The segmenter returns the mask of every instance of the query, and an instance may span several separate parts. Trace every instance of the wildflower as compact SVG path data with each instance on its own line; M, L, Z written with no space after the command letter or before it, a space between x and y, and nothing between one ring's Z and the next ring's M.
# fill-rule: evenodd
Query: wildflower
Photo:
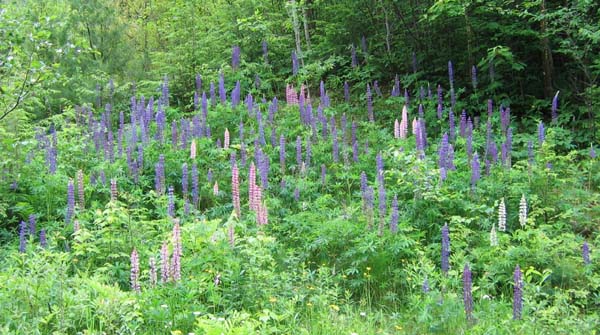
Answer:
M543 122L540 121L539 125L538 126L538 141L540 146L542 145L545 139L545 130Z
M423 279L422 289L423 293L427 294L430 290L429 282L427 277L425 277L424 281Z
M473 320L472 312L473 314L473 308L472 285L472 273L467 263L465 265L463 272L463 295L464 307L466 315L468 322Z
M590 157L591 159L595 159L597 157L595 149L593 144L591 144L590 153Z
M585 265L587 265L591 264L590 257L590 252L588 244L586 240L583 244L582 249L582 257Z
M45 229L41 229L40 232L40 246L44 248L48 247L47 246L47 242L46 231Z
M174 190L172 186L169 186L168 191L168 205L167 212L170 217L174 217L175 215L175 211L174 194Z
M139 275L139 257L136 249L134 248L131 254L130 260L131 268L131 273L130 277L131 285L131 289L138 293L140 292Z
M522 310L523 300L522 293L523 295L522 288L523 290L522 274L519 265L517 265L514 272L514 276L513 305L513 320L520 320L522 316Z
M476 151L473 156L473 157L471 165L471 185L473 190L475 190L476 183L477 183L480 178L480 168L479 157Z
M228 149L230 144L230 135L228 130L226 127L224 134L224 142L223 147L224 149Z
M498 246L498 239L495 227L495 225L493 225L490 232L490 246L492 247L494 247Z
M390 223L390 229L392 233L397 233L398 229L398 218L399 220L398 204L397 195L394 195L394 197L392 203L392 209Z
M453 65L451 61L448 61L448 69L449 81L451 89L454 87L454 76Z
M84 209L85 206L84 201L84 187L83 174L82 170L79 170L77 174L78 198L78 204L77 204L80 209Z
M473 88L476 89L477 87L478 82L477 79L477 69L475 65L473 65L471 70L472 84Z
M161 282L164 283L168 282L170 277L170 273L169 256L168 247L166 242L164 242L161 248L160 256L161 260Z
M72 218L74 214L75 202L74 187L73 180L69 179L68 185L67 200L67 208L65 216L65 221L66 223L70 223Z
M520 201L519 210L519 221L520 225L524 228L526 224L527 220L527 202L524 194L522 194L522 197Z
M500 204L499 203L498 216L498 227L499 231L505 232L506 230L506 208L504 200L504 198L502 198Z
M35 236L36 234L36 216L35 214L31 214L30 216L29 214L29 229L28 234L31 236Z
M553 97L551 109L551 114L552 122L555 123L557 122L558 118L557 112L558 106L559 101L558 100L559 91L557 91L554 97Z
M171 270L170 274L172 279L175 283L181 279L181 261L182 251L181 232L179 222L175 222L172 233L172 237L173 251L171 258Z
M297 75L299 70L299 64L297 55L295 51L293 50L291 54L292 64L292 71L293 75Z
M213 186L213 195L218 196L219 192L218 180L217 182L216 180Z
M193 161L192 168L191 176L192 182L192 202L195 208L196 205L197 206L199 198L199 179L197 163Z
M235 44L232 48L232 67L234 70L239 68L240 62L240 47L236 45Z

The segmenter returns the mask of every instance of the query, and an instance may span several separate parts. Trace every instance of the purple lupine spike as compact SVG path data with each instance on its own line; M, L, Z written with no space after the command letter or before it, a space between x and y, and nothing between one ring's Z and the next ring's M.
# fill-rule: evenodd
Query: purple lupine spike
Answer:
M471 77L473 89L477 89L478 80L477 79L477 69L475 65L473 65L471 69Z
M195 79L196 93L197 93L201 92L202 88L202 76L200 74L196 74Z
M263 39L262 43L263 59L266 64L268 64L268 45L265 39L264 41Z
M297 75L299 70L299 64L296 52L293 50L291 54L292 64L292 71L293 75Z
M345 81L344 84L344 98L346 103L350 103L350 90L349 85L347 81Z
M171 218L175 217L175 205L174 194L174 190L173 186L169 186L168 189L168 204L167 213Z
M211 184L213 180L213 173L212 169L209 168L207 172L207 180L209 184Z
M25 221L21 221L19 231L19 252L21 253L25 253L26 251L26 242L27 228L27 224Z
M427 277L425 277L425 278L422 285L422 292L426 294L429 293L430 289L430 287L429 282Z
M452 90L454 87L454 73L452 61L448 61L448 71L450 87Z
M325 164L322 164L321 167L321 184L324 185L325 185L326 181L326 168Z
M140 272L139 265L139 256L137 250L134 248L131 254L130 259L130 264L131 268L130 279L131 289L137 293L140 293L140 289L139 276Z
M331 131L332 139L332 148L333 160L335 163L339 162L339 146L338 142L337 129L334 124L334 126L332 126L332 133ZM332 119L333 121L333 117L332 115Z
M74 214L75 206L75 200L74 183L72 179L69 179L68 185L67 196L67 207L65 217L65 221L67 224L70 223L72 218Z
M438 84L437 88L438 104L439 105L443 105L443 91L441 85Z
M31 214L30 216L29 214L29 229L28 234L31 236L35 236L36 234L36 216L35 214Z
M353 154L353 160L354 162L358 162L359 160L359 153L358 142L354 140L352 148Z
M294 199L297 203L300 199L300 191L298 187L296 187L294 191Z
M545 140L545 130L544 125L542 121L541 120L538 126L538 141L540 146L542 145Z
M590 150L589 154L591 159L595 159L597 156L595 149L593 144L591 144Z
M463 108L463 110L460 117L459 126L459 135L464 138L465 136L466 138L466 131L467 123L466 125L467 117L466 112Z
M558 113L557 115L558 106L559 102L558 97L560 91L557 91L557 92L553 98L552 103L551 110L551 114L552 122L555 123L558 121Z
M240 145L240 162L242 166L244 166L246 165L247 155L245 144L243 141Z
M360 177L361 193L365 193L368 186L367 177L365 172L363 171L361 171Z
M501 124L502 132L505 133L509 126L510 122L510 109L509 107L505 108L502 105L500 109L501 115Z
M467 263L465 265L463 272L463 295L464 307L467 319L470 323L473 319L473 307L472 284L472 273Z
M271 147L275 148L274 147L276 146L276 139L277 141L276 133L276 129L277 128L273 127L271 129L271 134L270 139Z
M163 194L165 190L165 174L164 167L165 169L164 160L164 156L165 155L161 154L158 161L155 165L155 190L157 194Z
M300 167L302 163L302 141L300 136L297 136L296 143L296 162L298 167Z
M232 67L235 71L236 70L239 68L240 62L240 55L241 51L239 46L235 45L232 48Z
M165 106L169 106L169 97L168 78L166 74L163 79L162 90L161 103Z
M161 283L167 283L169 280L170 276L170 272L169 255L167 242L165 241L162 245L160 252L161 268Z
M367 104L368 116L369 122L374 122L373 107L372 95L370 87L370 86L367 82L366 94Z
M171 144L173 149L177 149L178 144L178 140L177 123L174 119L171 124Z
M424 119L424 108L422 104L419 104L418 109L418 118L423 119Z
M268 118L270 123L272 124L274 121L274 117L278 110L278 101L276 97L274 97L270 105L269 106L269 114Z
M448 137L447 133L444 133L442 137L441 143L439 147L438 154L439 158L438 159L438 165L440 169L444 168L445 169L447 168L448 150Z
M586 240L583 244L582 249L582 257L585 265L589 265L591 264L590 255L590 250L587 242Z
M40 245L42 248L46 248L48 244L47 243L46 229L41 229L40 232Z
M523 298L523 286L522 273L518 264L515 269L513 279L514 279L513 298L513 320L520 320L522 316Z
M452 144L449 144L448 147L448 154L446 164L446 168L449 170L456 170L456 166L454 164L454 160L455 154L454 149Z
M192 167L191 177L192 183L192 203L195 208L198 205L199 195L199 182L198 167L196 162L193 162Z
M218 80L219 88L219 94L220 102L223 104L227 103L226 102L226 94L225 87L224 76L223 72L220 72L219 77L219 82Z
M248 112L249 116L250 114L251 116L253 111L254 105L253 97L251 93L247 93L249 94L246 97L245 102Z
M171 262L171 271L170 276L173 281L177 282L181 280L181 261L182 251L181 232L179 222L175 222L172 233L172 242L173 246Z
M437 117L438 119L442 119L443 115L443 109L442 104L438 104L437 107L436 112L437 110Z
M240 85L240 81L238 79L234 88L231 93L231 104L232 108L234 108L238 106L240 101L240 94L241 89Z
M358 62L357 58L356 51L354 44L352 44L351 47L351 65L354 69L355 68L358 66Z
M183 163L182 166L182 175L181 180L182 188L182 192L184 199L187 199L188 193L188 167L187 163Z
M392 203L392 209L390 221L390 231L395 234L398 230L399 213L397 195L394 195L394 197Z
M492 99L488 99L487 109L488 113L488 118L490 118L493 114L493 101Z
M480 177L480 166L478 154L479 153L475 152L471 164L471 186L474 191L475 189L476 183L479 181Z
M286 163L285 154L286 156L285 149L286 143L284 135L283 134L280 136L279 147L279 152L280 166L282 173L282 175L285 174L285 169Z
M449 229L447 223L442 227L442 229L441 233L442 237L441 260L441 268L445 275L447 275L449 270L449 262L450 248Z

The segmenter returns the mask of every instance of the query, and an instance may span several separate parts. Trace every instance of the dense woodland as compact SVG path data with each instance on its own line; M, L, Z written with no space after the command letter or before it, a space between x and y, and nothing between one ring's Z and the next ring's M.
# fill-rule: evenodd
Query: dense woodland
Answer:
M596 154L600 133L600 5L597 1L425 0L285 0L174 0L0 1L0 334L597 334L600 321L600 164Z

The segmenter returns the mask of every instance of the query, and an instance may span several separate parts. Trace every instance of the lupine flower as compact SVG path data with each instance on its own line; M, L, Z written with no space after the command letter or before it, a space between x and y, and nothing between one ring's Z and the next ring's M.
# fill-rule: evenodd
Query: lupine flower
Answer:
M74 220L73 225L73 233L77 233L80 229L80 222L78 220Z
M249 206L251 210L256 210L257 206L254 201L255 197L256 174L256 168L254 163L253 160L250 164L248 181L249 185L248 184L249 198Z
M44 248L48 247L47 246L47 242L46 231L45 229L41 229L40 232L40 246Z
M480 167L479 158L477 152L474 153L471 165L471 185L473 190L474 190L477 182L479 181L480 177Z
M447 133L444 133L442 137L441 143L439 147L438 154L439 155L438 164L439 168L442 169L442 168L447 169L448 165L447 166L448 152L448 146L449 146Z
M302 163L302 141L300 136L297 136L296 143L296 162L299 167Z
M165 190L165 182L164 161L164 155L162 154L160 155L159 156L159 160L155 165L155 190L157 194L163 194Z
M339 148L337 132L337 129L334 125L332 128L332 147L333 161L337 163L339 160ZM332 119L333 121L333 116Z
M161 262L161 283L166 283L169 281L170 275L170 270L169 257L168 246L166 242L166 240L162 245L160 254Z
M69 179L68 185L67 196L67 208L65 216L65 221L66 223L70 223L73 216L74 215L75 203L74 185L72 179Z
M182 251L181 232L179 222L175 222L172 233L172 237L173 251L171 261L171 279L175 282L181 281L181 261Z
M523 287L522 274L519 265L517 265L514 272L514 280L513 303L513 320L520 320L522 316L523 294L522 289L523 291Z
M422 285L422 289L423 293L427 294L430 290L429 282L427 277L425 277L425 278Z
M582 257L585 265L587 265L591 264L589 246L586 240L583 244L582 249Z
M112 201L116 201L118 196L117 181L115 178L111 178L110 185L111 202Z
M370 122L374 122L373 107L372 96L370 88L370 86L367 82L367 90L366 94L367 102L368 118Z
M172 121L171 126L171 132L172 148L175 149L177 148L178 138L177 128L177 124L176 121Z
M467 263L465 265L463 272L463 296L464 306L466 317L468 321L473 321L473 308L472 285L472 273Z
M449 230L447 223L442 227L442 237L441 260L441 266L442 272L447 275L448 274L449 266L450 247Z
M219 192L218 180L217 182L216 180L213 186L213 194L214 196L218 196Z
M31 214L30 216L29 214L29 229L28 234L31 236L35 236L36 234L36 216L35 214Z
M590 157L591 159L595 159L597 155L596 156L596 152L593 144L591 144L590 153Z
M202 88L202 76L200 74L196 74L195 81L196 88L196 92L200 92Z
M266 206L266 203L262 202L263 203L259 203L259 205L258 209L256 213L257 217L257 221L258 225L267 225L268 223L268 210Z
M239 183L239 174L238 167L236 162L234 162L234 164L232 168L232 196L233 206L235 210L235 212L238 218L241 218L241 211Z
M399 217L398 204L397 195L394 195L394 197L392 203L392 209L390 223L390 231L393 233L397 233L398 229L398 223Z
M230 144L230 135L228 130L226 127L224 134L224 142L223 147L224 149L228 149Z
M357 67L358 63L355 46L353 44L351 47L351 65L353 68Z
M538 126L538 137L539 145L541 146L543 143L545 139L545 130L543 122L540 121L539 125Z
M156 285L157 283L157 276L156 261L154 257L151 257L149 261L149 275L150 285L153 289Z
M490 246L493 247L498 246L498 240L497 233L495 227L495 225L493 225L490 232Z
M524 193L520 201L519 210L519 221L520 225L524 228L526 224L527 220L527 203Z
M240 62L240 47L236 45L235 44L232 48L232 68L235 70L239 68Z
M451 61L448 61L448 71L450 87L452 90L454 87L454 76L453 65Z
M187 163L183 163L182 166L182 176L181 181L182 187L182 191L184 199L187 199L188 193L188 167Z
M409 94L407 88L405 88L404 94L405 104L408 105L409 105Z
M364 35L361 38L361 46L362 52L366 55L368 52L368 50L366 38Z
M535 158L533 148L533 141L529 140L531 141L528 141L528 161L531 166L534 162Z
M211 102L211 106L215 106L216 104L216 99L215 86L213 82L210 83L209 91ZM203 99L205 96L203 92L203 94ZM203 102L205 101L204 99ZM205 118L204 120L206 120ZM204 111L203 112L204 114Z
M131 288L134 291L138 293L140 292L139 275L139 257L136 249L134 248L131 254L130 260L131 268L130 280Z
M27 228L27 224L25 221L21 221L20 225L19 234L19 252L21 253L25 253L26 251L26 240Z
M264 41L263 39L262 43L263 59L266 64L268 64L268 45L265 39Z
M192 181L192 202L194 206L197 206L199 198L199 178L197 164L196 162L193 162L192 167L191 177Z
M399 139L400 137L400 122L399 124L398 119L395 119L394 124L394 137L395 139Z
M285 146L286 144L284 135L282 134L280 137L279 146L279 150L280 168L281 168L282 176L285 172Z
M364 205L365 214L367 219L367 226L368 230L372 230L373 228L373 215L374 195L374 191L372 187L368 186L367 186L363 195Z
M324 185L325 185L326 179L326 168L325 164L322 164L321 167L321 184Z
M77 174L78 194L78 206L81 210L85 208L84 197L84 189L83 178L83 174L82 170L79 170Z
M478 82L477 79L477 69L475 65L473 65L471 70L472 84L473 88L476 89L477 87Z
M406 139L408 130L408 112L407 105L405 104L402 109L402 116L400 124L399 135L400 139Z
M499 203L498 216L498 227L499 231L505 232L506 230L506 208L504 200L504 198L502 198L500 204Z

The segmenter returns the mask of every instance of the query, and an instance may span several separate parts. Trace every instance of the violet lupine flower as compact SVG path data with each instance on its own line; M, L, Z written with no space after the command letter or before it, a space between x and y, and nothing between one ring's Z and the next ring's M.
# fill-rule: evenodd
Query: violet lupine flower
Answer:
M139 256L137 250L134 248L131 254L130 260L131 270L130 279L131 289L137 293L140 293L139 272Z
M218 81L219 87L219 94L220 102L223 104L227 103L226 102L226 95L224 79L224 74L221 72L219 75L219 83Z
M519 265L517 265L514 272L514 278L513 276L514 281L513 298L513 320L519 320L522 318L523 296L523 285L522 274Z
M236 70L239 68L240 62L240 55L241 51L239 46L235 45L232 48L232 67L235 71Z
M558 99L559 90L557 92L553 98L552 103L551 110L551 114L552 122L555 123L557 122L558 118L557 112L559 100Z
M392 209L390 223L390 231L393 233L397 233L398 229L399 214L398 205L397 195L394 195L394 197L392 203Z
M545 130L543 122L540 121L539 125L538 126L538 141L540 146L542 145L545 139Z
M510 123L510 109L509 107L505 108L502 105L500 108L501 126L503 134L507 129Z
M171 124L171 133L172 147L173 149L177 149L178 142L177 123L177 122L173 120Z
M297 203L300 199L300 191L298 187L296 187L294 191L294 199Z
M475 190L476 183L479 181L480 177L480 168L479 157L477 152L474 153L471 165L471 184L472 190Z
M28 234L33 237L36 235L36 216L35 214L31 214L30 216L29 214L29 229Z
M465 137L466 137L467 118L466 112L463 108L463 110L460 117L459 126L459 135L464 138Z
M448 121L449 127L449 141L453 142L456 138L455 133L455 116L453 111L451 107L450 109L449 112L449 117Z
M20 225L19 234L19 252L21 253L25 253L26 251L26 242L27 228L27 224L25 221L21 221Z
M202 76L200 74L196 74L195 79L196 93L199 93L201 91L202 87Z
M167 213L171 218L175 217L175 211L174 194L174 190L172 186L169 186L168 189L168 204Z
M364 205L365 215L367 219L367 226L368 230L372 230L373 228L373 222L374 218L373 218L374 196L374 191L372 187L368 186L367 186L363 195Z
M324 185L325 185L326 179L326 168L325 164L322 164L321 167L321 184Z
M84 185L83 174L82 170L79 170L77 174L78 198L78 208L83 209L85 208L84 195Z
M262 43L263 59L266 64L268 64L268 45L265 39L264 41L263 39Z
M110 187L111 201L116 201L118 196L117 181L115 178L111 178L110 183Z
M270 166L269 156L261 152L259 163L259 169L261 180L261 184L262 188L266 190L268 187L268 177Z
M237 83L236 84L231 92L231 105L232 109L234 109L239 105L240 101L241 89L239 80L235 82Z
M370 86L367 82L366 94L367 104L368 116L369 122L374 122L373 107L372 95L370 87Z
M582 249L582 257L585 265L587 265L591 264L589 246L586 240L583 244Z
M198 205L199 197L199 177L197 163L193 161L191 174L192 184L192 203L195 208Z
M473 320L473 307L472 284L472 273L467 263L465 266L463 272L463 296L464 306L466 317L469 322Z
M591 159L595 159L597 156L595 149L593 144L591 144L590 153L590 157Z
M162 154L160 155L159 156L159 160L155 165L155 190L157 194L163 194L165 190L165 174L164 167L165 169L164 160L164 155Z
M333 160L335 163L339 162L339 148L337 132L337 128L334 126L332 128L332 148ZM332 119L333 121L333 116Z
M160 253L161 265L161 283L166 283L169 281L170 275L170 270L169 257L168 246L165 240L162 245Z
M297 75L298 73L299 68L299 64L296 52L293 50L291 54L292 64L292 71L293 75Z
M279 147L279 154L280 166L282 174L282 176L285 172L285 146L286 144L284 135L283 134L280 136Z
M74 215L75 205L74 183L72 179L69 179L68 185L67 196L67 207L65 215L65 221L67 224L70 223L73 216Z
M296 162L298 167L300 167L302 163L302 141L300 136L297 136L296 143ZM283 135L282 136L283 138Z
M447 166L448 170L456 170L456 166L454 164L454 155L455 157L454 150L452 144L449 144L448 147L448 154L446 164L446 168Z
M47 245L46 229L41 229L40 232L40 245L42 248L46 248L48 244Z
M169 106L169 96L168 81L168 77L165 75L163 79L162 89L161 104L165 106Z
M449 229L447 223L442 227L442 229L441 233L442 237L441 260L441 268L445 275L447 275L449 270L449 262L450 248Z
M149 260L149 275L150 285L153 289L156 286L157 282L157 276L156 261L154 257L151 257Z
M183 163L182 166L182 176L181 178L182 192L184 199L187 199L188 193L188 167L187 163Z
M172 235L172 239L173 249L171 261L171 279L175 282L181 281L181 261L182 251L181 232L179 222L175 222L173 229Z
M478 80L477 79L477 69L475 65L473 65L471 69L471 75L472 85L474 89L477 89Z
M354 69L355 68L358 66L358 62L356 52L355 46L352 43L351 50L351 65Z
M239 172L237 164L237 162L234 162L232 169L232 197L233 207L234 207L237 218L241 218L240 192L239 187L240 187L239 180Z
M422 285L422 292L426 294L429 293L430 289L430 287L429 282L427 277L425 277L425 278Z
M439 156L438 163L439 168L442 169L446 169L447 167L448 151L449 142L448 144L448 137L447 133L444 133L441 142L438 152Z
M345 81L344 84L344 98L346 103L350 103L350 90L349 85L347 81Z

